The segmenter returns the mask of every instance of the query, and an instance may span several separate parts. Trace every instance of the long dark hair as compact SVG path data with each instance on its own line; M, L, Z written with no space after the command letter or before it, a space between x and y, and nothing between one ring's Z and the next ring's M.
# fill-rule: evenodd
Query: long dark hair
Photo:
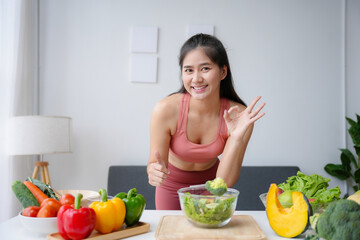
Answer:
M220 98L226 98L244 105L246 106L245 102L238 96L234 88L230 66L225 48L219 39L211 35L201 33L193 36L186 41L181 48L180 53L179 60L179 64L181 72L182 72L183 63L184 59L188 52L197 48L200 47L204 50L205 54L209 57L211 61L218 65L220 68L227 67L227 74L225 78L221 81L220 86ZM182 82L181 88L176 93L183 93L187 92Z

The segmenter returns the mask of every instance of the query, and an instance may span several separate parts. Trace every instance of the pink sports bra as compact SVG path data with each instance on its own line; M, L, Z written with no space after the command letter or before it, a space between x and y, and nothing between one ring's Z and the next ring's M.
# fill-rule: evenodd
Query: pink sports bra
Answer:
M224 110L229 108L229 100L221 97L221 108L220 112L218 130L216 138L211 142L207 144L197 144L192 142L188 140L186 132L189 106L190 98L190 94L184 93L182 96L180 104L178 121L177 125L177 129L174 135L172 136L170 144L170 150L171 154L184 161L196 163L204 163L209 162L214 159L218 157L223 151L228 136L227 133L227 129L225 121L223 115Z

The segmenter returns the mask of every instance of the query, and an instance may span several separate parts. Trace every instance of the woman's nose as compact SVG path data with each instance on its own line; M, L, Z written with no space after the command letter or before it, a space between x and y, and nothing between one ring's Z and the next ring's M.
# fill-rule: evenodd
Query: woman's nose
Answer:
M196 82L201 82L202 81L202 77L200 73L199 72L195 72L193 76L193 81Z

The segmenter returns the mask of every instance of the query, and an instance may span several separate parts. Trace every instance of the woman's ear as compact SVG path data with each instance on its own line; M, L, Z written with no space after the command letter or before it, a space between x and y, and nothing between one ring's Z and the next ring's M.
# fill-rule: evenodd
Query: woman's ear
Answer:
M227 66L224 65L220 70L221 72L220 78L221 80L225 79L225 78L227 75Z

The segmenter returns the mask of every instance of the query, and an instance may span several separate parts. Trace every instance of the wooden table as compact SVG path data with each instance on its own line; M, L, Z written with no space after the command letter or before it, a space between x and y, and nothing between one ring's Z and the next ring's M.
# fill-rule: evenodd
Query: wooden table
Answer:
M4 222L0 223L0 239L15 240L42 240L46 239L46 235L37 235L30 232L22 226L18 215ZM155 239L156 230L162 216L171 215L182 215L182 211L149 210L145 210L141 218L141 222L145 222L150 224L150 228L149 232L139 235L127 238L125 239L139 239L144 240L151 239ZM251 215L265 234L268 240L275 240L288 239L277 236L269 226L265 211L236 211L235 215ZM306 235L304 235L294 239L304 239Z

